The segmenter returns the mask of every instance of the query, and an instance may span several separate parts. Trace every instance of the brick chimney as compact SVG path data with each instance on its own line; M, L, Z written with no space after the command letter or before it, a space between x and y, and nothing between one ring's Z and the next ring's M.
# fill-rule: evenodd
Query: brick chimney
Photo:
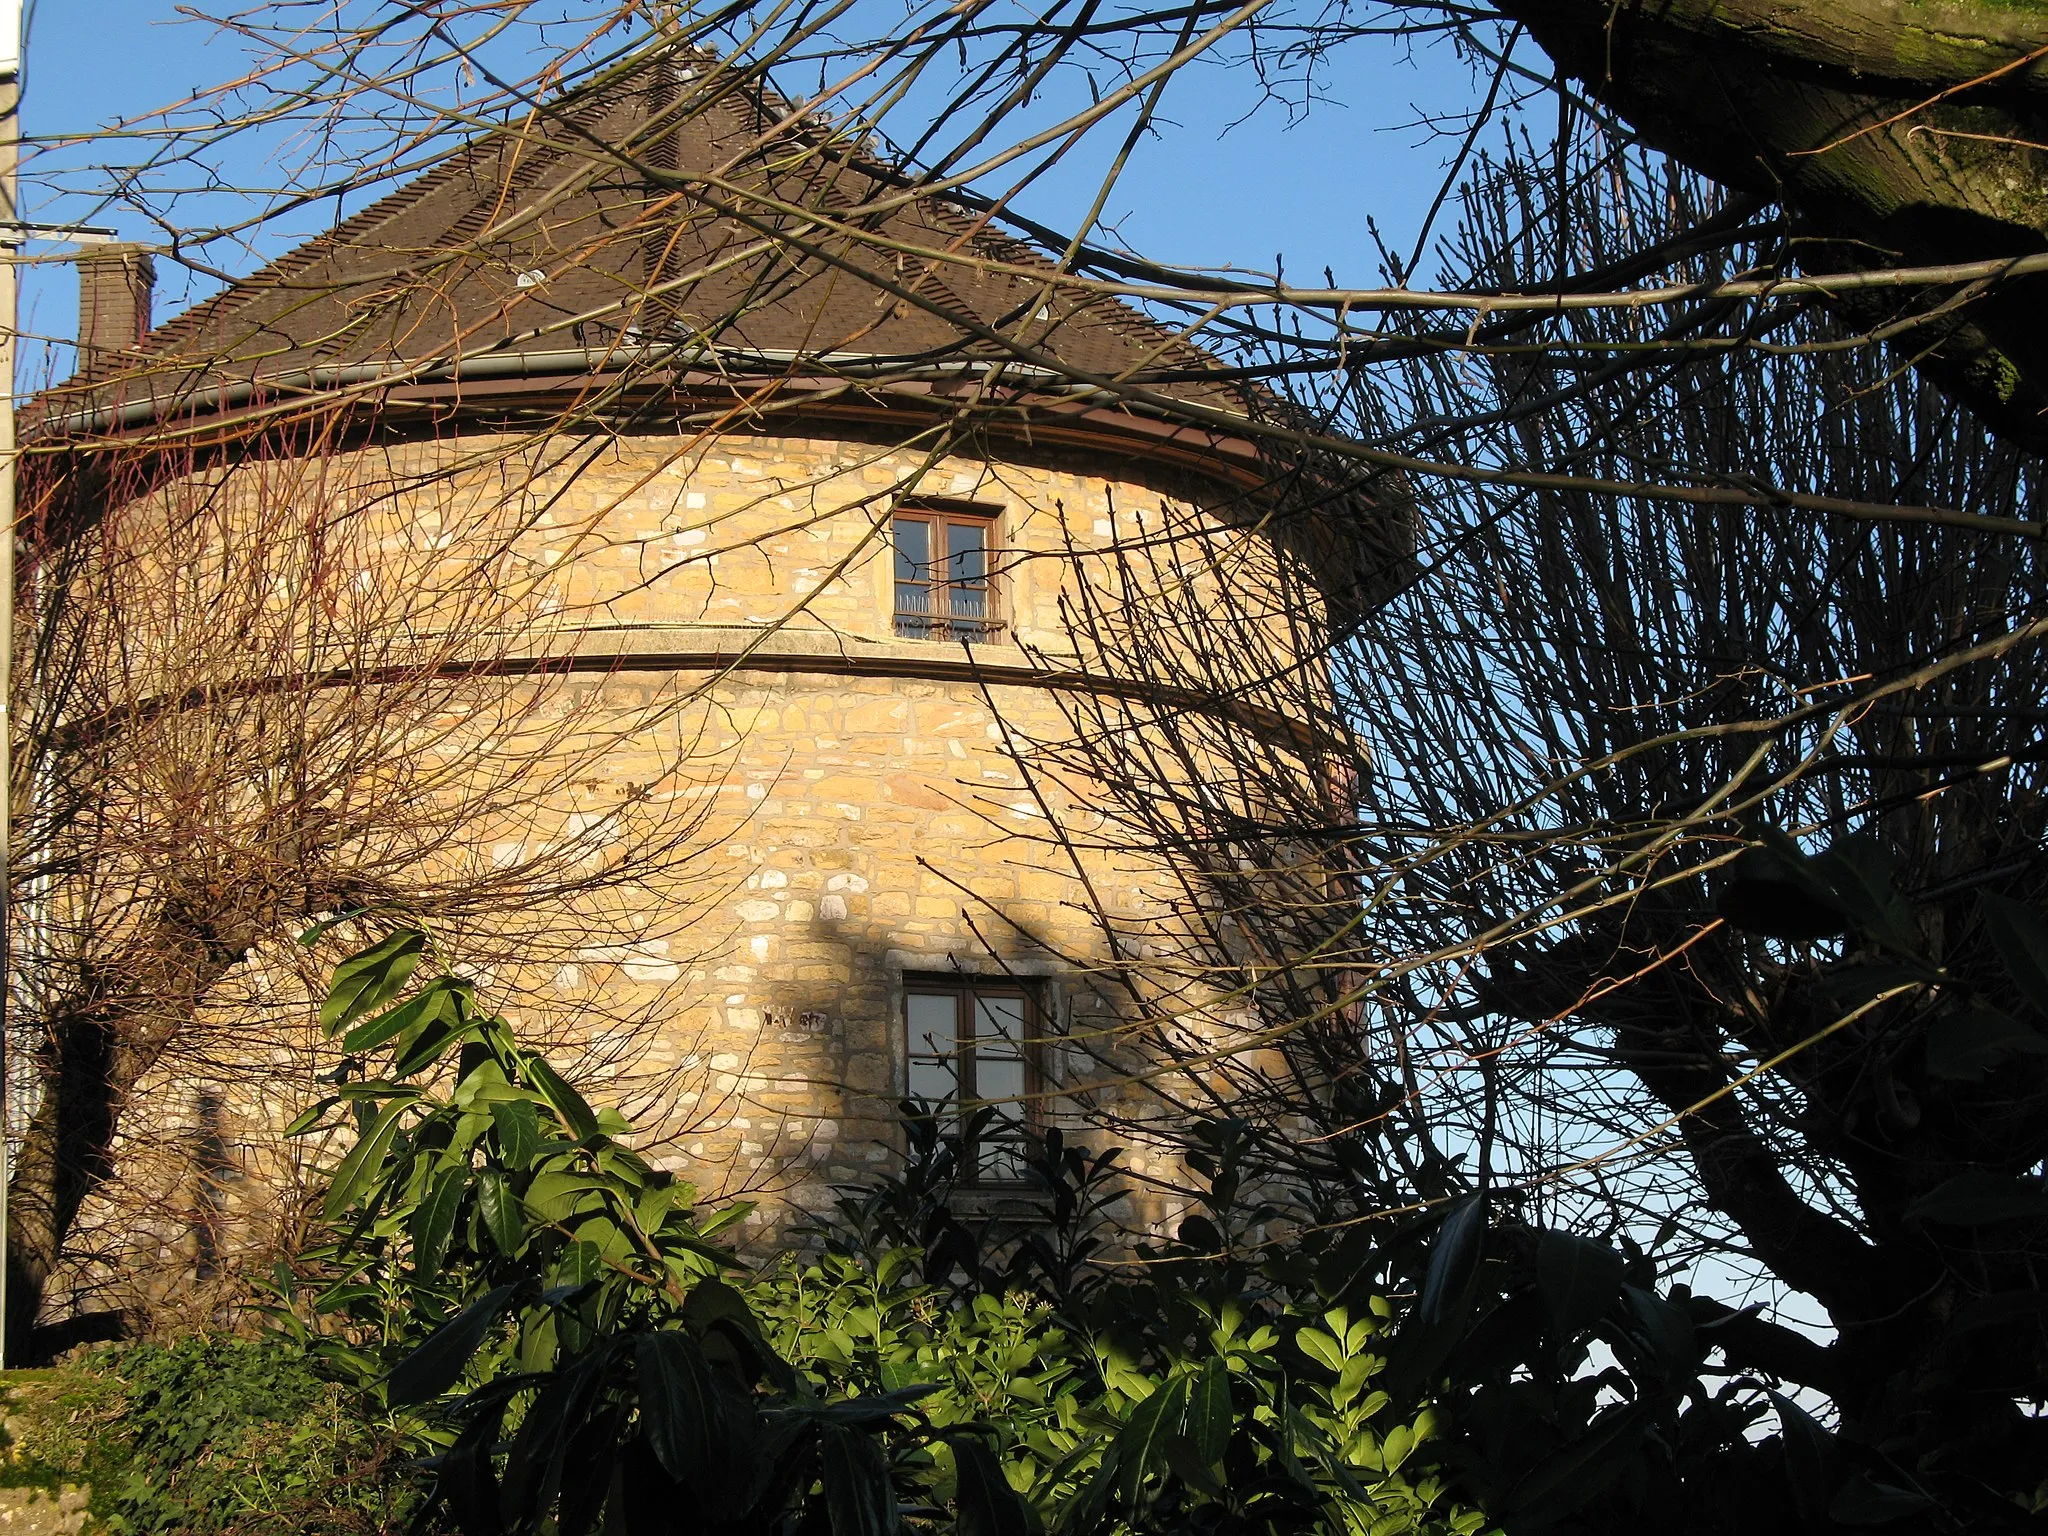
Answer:
M80 300L78 339L80 376L103 376L115 368L115 354L134 348L149 331L154 278L154 260L144 247L134 244L117 243L83 247L76 260Z

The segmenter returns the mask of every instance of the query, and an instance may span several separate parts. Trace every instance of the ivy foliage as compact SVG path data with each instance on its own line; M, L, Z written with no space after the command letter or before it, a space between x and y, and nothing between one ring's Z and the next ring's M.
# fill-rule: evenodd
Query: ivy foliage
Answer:
M706 1533L881 1536L911 1528L999 1536L1236 1531L1370 1536L1479 1531L1485 1517L1456 1503L1426 1452L1437 1422L1425 1403L1380 1385L1391 1306L1328 1278L1246 1300L1242 1268L1179 1251L1146 1284L1081 1284L1082 1221L1099 1210L1113 1161L1049 1141L1041 1151L1053 1208L1049 1234L1012 1247L1041 1283L1008 1288L962 1260L957 1221L926 1223L950 1248L850 1243L749 1281L717 1238L746 1208L700 1212L692 1189L630 1151L628 1125L594 1109L442 963L424 932L403 929L341 963L320 1019L346 1053L330 1094L298 1119L296 1135L336 1129L348 1143L324 1196L336 1240L315 1257L321 1281L279 1319L396 1414L426 1455L427 1507L470 1536L576 1536L689 1529ZM943 1181L943 1149L923 1116L925 1190ZM897 1187L870 1198L871 1218L918 1200Z

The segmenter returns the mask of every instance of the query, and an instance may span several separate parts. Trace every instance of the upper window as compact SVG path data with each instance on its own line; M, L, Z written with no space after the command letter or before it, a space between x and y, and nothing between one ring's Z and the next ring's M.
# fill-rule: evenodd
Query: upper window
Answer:
M893 515L895 633L902 638L983 641L994 639L1002 629L991 571L995 526L995 510L975 504L926 500L899 504Z
M908 1096L937 1114L958 1148L963 1179L967 1183L1003 1184L1023 1181L1034 1119L1030 1102L1038 1091L1031 1030L1034 1013L1030 995L1014 984L963 982L910 982L906 988ZM985 1105L990 1113L977 1123L976 1111Z

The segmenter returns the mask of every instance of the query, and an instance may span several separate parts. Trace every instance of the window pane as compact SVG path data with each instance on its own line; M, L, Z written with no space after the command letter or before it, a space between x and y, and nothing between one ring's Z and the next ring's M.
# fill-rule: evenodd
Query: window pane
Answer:
M930 523L920 519L898 517L893 520L897 580L923 580L929 577L930 547Z
M964 1138L962 1177L992 1184L1017 1184L1027 1180L1026 1165L1035 1145L1032 1107L1023 1101L1031 1088L1027 1058L1028 998L995 990L981 995L971 983L959 988L906 988L907 1093L938 1111L947 1134ZM975 1116L984 1122L980 1133L968 1139L964 1103L995 1101Z
M951 1103L959 1098L959 1090L954 1058L936 1058L913 1056L909 1059L908 1097L935 1106Z
M992 1057L977 1051L975 1080L976 1097L988 1100L1019 1100L1026 1090L1024 1064L1021 1059ZM1010 1103L998 1108L999 1117L1021 1116L1023 1110L1021 1103Z
M953 1055L957 1050L958 1003L955 995L948 993L912 993L907 997L909 1046L912 1055Z
M995 1140L984 1138L980 1144L976 1176L985 1181L996 1183L1016 1183L1025 1181L1025 1149L1019 1140Z
M1020 1052L1025 1038L1024 1018L1025 1004L1022 997L977 995L975 1003L975 1036L981 1042L1004 1042L998 1048L1012 1054Z
M947 579L954 581L983 581L987 573L986 546L987 525L977 522L954 522L947 525L950 566Z

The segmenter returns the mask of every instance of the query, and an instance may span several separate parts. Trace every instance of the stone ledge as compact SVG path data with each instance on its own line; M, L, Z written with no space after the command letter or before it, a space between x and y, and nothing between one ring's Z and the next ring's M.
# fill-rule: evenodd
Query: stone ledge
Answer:
M827 629L786 626L618 624L583 628L560 635L561 645L524 654L508 652L491 656L483 670L508 674L556 669L584 672L773 672L884 678L1095 693L1212 715L1261 732L1301 750L1327 750L1344 746L1308 725L1256 705L1168 683L1089 672L1075 656L1050 657L1009 644L965 646L948 643L868 640Z

